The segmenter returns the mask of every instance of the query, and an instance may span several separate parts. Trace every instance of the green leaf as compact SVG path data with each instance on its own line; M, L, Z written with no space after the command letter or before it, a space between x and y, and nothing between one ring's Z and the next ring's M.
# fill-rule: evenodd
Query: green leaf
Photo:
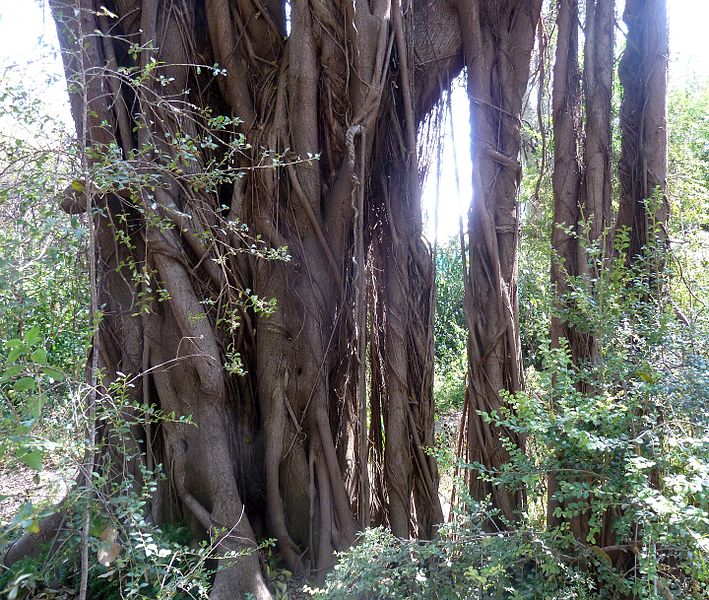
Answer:
M42 369L43 373L56 381L61 381L64 377L64 373L56 368L44 365Z
M29 415L34 419L38 419L40 417L42 409L45 403L45 399L44 395L33 395L29 400L27 404L28 408Z
M43 348L37 348L31 355L30 357L32 361L38 364L46 364L47 360L47 351Z
M18 392L36 389L37 385L35 379L32 377L22 377L16 381L13 387Z
M9 353L7 359L9 363L12 363L16 361L19 356L23 353L24 349L23 347L16 347L18 348L13 348Z
M0 382L4 382L9 380L13 378L24 370L24 367L21 365L12 365L14 366L7 367L0 377Z
M37 471L41 471L43 464L44 452L41 450L24 451L18 450L17 454L17 458L22 461L25 465Z
M24 338L25 343L29 345L33 345L40 341L41 333L39 327L33 327L25 333Z

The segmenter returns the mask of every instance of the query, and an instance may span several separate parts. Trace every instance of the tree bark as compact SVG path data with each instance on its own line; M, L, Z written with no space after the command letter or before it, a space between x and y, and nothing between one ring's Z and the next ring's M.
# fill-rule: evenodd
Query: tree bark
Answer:
M551 235L552 245L551 281L558 299L567 289L568 276L579 275L579 265L582 259L579 255L578 228L581 217L580 197L582 176L582 158L580 154L580 139L582 134L580 80L580 72L578 56L578 0L559 0L557 19L557 42L553 76L552 105L554 140L554 166L552 176L554 199L554 215ZM551 347L558 347L560 338L566 338L571 346L575 347L573 331L557 315L553 315L551 323Z
M627 0L623 18L628 28L626 47L619 64L619 76L623 91L620 111L621 151L619 170L621 188L616 230L626 229L630 232L627 259L629 263L642 253L644 246L653 241L666 242L666 226L669 214L669 208L666 196L667 156L666 100L668 60L669 56L667 10L666 0ZM645 202L654 198L649 205Z
M468 461L481 463L486 469L499 470L510 457L503 442L504 437L522 449L525 441L515 433L489 426L478 413L497 411L507 403L500 395L501 391L518 392L522 385L522 364L518 322L517 277L517 257L519 226L518 196L521 170L518 160L521 144L520 126L522 108L529 77L531 55L542 4L540 0L526 1L515 0L470 2L459 0L457 6L464 47L471 115L471 155L473 164L472 197L468 218L468 255L464 306L469 328L466 441ZM523 505L525 492L521 489L504 489L470 475L469 482L471 495L479 500L491 496L493 505L508 522L514 521Z
M605 235L610 216L612 179L611 174L612 141L611 120L612 80L614 68L614 0L586 0L586 25L584 33L584 69L583 73L585 108L584 163L583 208L582 216L586 223L585 237L590 245L595 244ZM586 271L595 269L585 260Z
M580 369L598 359L594 334L586 328L579 328L564 320L562 311L573 310L573 302L565 296L570 290L569 279L587 275L588 294L594 294L593 284L600 269L604 268L605 233L611 208L611 104L613 61L613 0L585 0L584 67L581 74L578 60L579 8L577 0L559 0L557 20L557 43L552 97L554 136L554 169L552 177L554 196L551 279L555 294L556 312L552 317L550 334L552 348L559 348L562 338L566 339L573 364ZM562 505L557 501L558 483L555 473L550 473L548 480L547 524L556 528L564 521L554 513ZM585 543L588 533L588 512L583 512L568 521L574 537ZM600 260L588 251L599 244L601 253ZM582 115L581 80L585 109Z
M292 571L322 576L338 551L353 543L357 529L373 521L387 523L399 535L432 536L441 515L435 463L422 449L433 444L431 255L421 239L416 126L461 66L458 20L448 3L416 2L406 10L396 1L291 2L291 29L287 35L284 1L224 0L176 2L114 0L105 12L97 0L51 0L63 53L77 133L98 151L116 153L118 162L149 178L121 183L105 181L94 196L102 274L98 301L105 306L100 332L106 386L121 372L143 375L128 399L194 419L197 426L133 423L131 445L145 456L122 456L139 472L139 463L166 465L168 481L161 483L149 509L154 522L184 521L199 540L221 527L231 532L215 540L219 550L254 549L259 538L276 537L281 558ZM215 576L212 598L272 597L255 553L226 564ZM190 162L170 143L181 136L199 141L210 124L202 109L242 119L238 132L210 132L218 147L197 147ZM190 187L239 135L245 139L234 168L243 170L239 177L195 189ZM376 401L366 398L366 343L377 344L381 361L372 359L372 380L386 383ZM252 258L252 249L288 246L289 263ZM277 308L271 316L255 310L242 300L254 292L261 299L276 298ZM264 163L263 149L283 154L283 164L273 168ZM373 276L382 287L377 305L366 287ZM377 254L382 273L368 273L369 257ZM244 376L224 367L238 358L247 372ZM365 316L372 309L383 317L368 326ZM125 271L128 263L145 276L140 281ZM162 299L147 294L147 288L162 290ZM380 486L375 471L380 466L385 478ZM432 33L448 43L430 44ZM390 164L397 175L388 181Z

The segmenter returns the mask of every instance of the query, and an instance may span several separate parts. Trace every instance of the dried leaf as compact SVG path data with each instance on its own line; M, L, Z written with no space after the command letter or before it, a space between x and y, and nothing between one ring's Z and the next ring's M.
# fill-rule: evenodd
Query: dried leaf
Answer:
M114 542L103 542L101 545L97 553L97 557L100 564L107 567L119 556L121 548L121 544Z

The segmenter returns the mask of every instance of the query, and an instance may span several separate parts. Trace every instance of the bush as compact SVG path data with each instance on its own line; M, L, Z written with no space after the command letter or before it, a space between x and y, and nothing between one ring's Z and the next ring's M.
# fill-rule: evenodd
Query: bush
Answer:
M364 533L358 546L343 554L322 589L311 591L316 598L643 598L706 598L709 594L709 420L709 328L707 319L700 316L688 324L678 319L672 306L656 299L655 292L671 273L657 272L656 265L669 264L663 250L648 248L632 269L627 269L621 247L616 260L602 268L593 282L588 276L573 279L562 318L595 337L598 357L584 364L573 364L567 344L553 350L544 345L539 351L540 369L530 369L526 391L509 398L510 408L483 417L528 439L526 454L510 446L511 461L497 472L478 464L460 465L497 484L527 489L527 506L512 531L491 532L492 514L483 506L464 498L451 522L442 526L434 542L399 540L380 528ZM554 512L559 524L548 530L546 526L549 474L555 475ZM571 529L575 519L585 524L581 535Z

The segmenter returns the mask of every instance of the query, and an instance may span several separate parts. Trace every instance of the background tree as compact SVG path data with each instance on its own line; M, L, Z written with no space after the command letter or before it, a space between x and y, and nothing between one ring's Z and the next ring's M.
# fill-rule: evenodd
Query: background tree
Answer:
M504 2L458 2L467 71L471 129L471 156L474 163L471 201L467 223L468 255L463 267L466 290L464 305L469 330L468 351L468 376L465 411L466 459L496 471L508 460L504 438L509 438L517 447L523 447L523 440L513 432L490 427L478 412L490 413L505 405L499 391L518 392L522 386L522 362L519 331L517 287L519 216L518 197L521 173L519 158L521 147L520 119L529 77L531 55L542 1L524 2L511 0ZM482 479L470 475L468 483L472 497L482 500L491 495L493 504L507 520L512 521L523 505L523 491L494 486Z
M619 66L619 77L623 90L620 112L621 142L621 155L619 163L620 195L616 229L628 228L629 234L628 261L642 253L642 248L657 237L666 238L669 209L666 196L667 176L667 77L669 53L667 6L666 0L642 1L633 0L626 2L623 19L628 28L626 44Z
M605 253L603 238L610 217L612 180L611 175L611 106L613 63L613 26L614 2L605 0L587 2L585 11L584 64L580 71L578 42L579 24L579 10L577 0L560 0L558 8L558 34L553 88L554 158L553 182L554 190L554 221L552 229L552 247L555 255L552 261L551 280L558 296L564 296L567 278L593 274L597 269L598 252ZM562 336L568 340L571 353L577 363L594 358L594 339L586 332L580 331L560 316L552 318L551 343L556 346Z
M585 7L583 69L579 65L579 30L581 25L578 0L562 0L558 3L557 24L557 40L552 99L554 138L554 167L552 176L554 197L554 214L551 235L552 252L551 281L555 293L556 311L552 317L550 337L552 347L560 347L562 337L566 342L574 364L580 368L589 368L598 358L598 348L592 331L573 319L575 288L580 285L589 286L588 294L595 295L594 284L605 262L607 253L605 237L611 210L611 157L612 153L611 110L614 37L614 2L610 0L596 0L587 2ZM553 527L560 525L556 496L559 491L554 473L549 476L548 523ZM582 512L570 524L577 538L585 541L588 531L588 515Z

